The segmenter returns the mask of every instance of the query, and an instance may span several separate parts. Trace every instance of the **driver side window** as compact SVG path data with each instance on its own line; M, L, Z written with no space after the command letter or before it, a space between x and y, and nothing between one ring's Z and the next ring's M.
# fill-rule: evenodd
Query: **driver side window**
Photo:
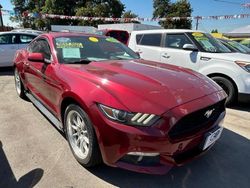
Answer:
M189 39L185 34L167 34L166 37L165 43L165 47L170 48L182 49L185 44L192 44L192 43Z
M51 60L51 52L48 42L44 39L40 39L36 40L29 45L28 50L29 52L34 53L41 53L43 54L45 59L47 60Z

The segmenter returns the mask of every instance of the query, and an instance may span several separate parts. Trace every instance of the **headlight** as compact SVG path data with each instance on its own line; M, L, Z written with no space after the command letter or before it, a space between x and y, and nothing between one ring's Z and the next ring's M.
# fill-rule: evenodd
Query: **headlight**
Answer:
M132 113L121 110L116 109L100 104L98 104L99 107L103 114L108 118L114 121L129 125L146 126L150 126L154 123L159 119L159 117L153 114L136 113Z
M235 63L245 70L245 71L250 72L250 62L240 61L235 61Z

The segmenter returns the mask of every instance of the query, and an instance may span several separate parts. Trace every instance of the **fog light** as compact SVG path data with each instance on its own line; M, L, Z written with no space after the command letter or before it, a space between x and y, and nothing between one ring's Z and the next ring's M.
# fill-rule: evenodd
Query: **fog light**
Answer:
M131 152L129 153L128 154L128 155L132 155L141 156L147 156L152 157L160 155L159 153L151 153L137 152Z

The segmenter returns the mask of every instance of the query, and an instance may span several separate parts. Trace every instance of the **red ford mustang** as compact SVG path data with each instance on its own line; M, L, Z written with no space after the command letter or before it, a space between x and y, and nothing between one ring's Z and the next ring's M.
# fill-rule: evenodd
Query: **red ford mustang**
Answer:
M208 150L220 136L222 131L221 125L225 115L225 104L226 95L220 87L208 78L198 73L179 67L142 60L130 49L113 38L83 34L57 33L42 34L31 42L27 49L18 51L14 59L16 88L18 95L22 98L26 97L59 129L65 132L70 147L77 161L85 167L90 167L98 164L102 161L108 165L145 173L160 174L166 173L171 167L181 165Z

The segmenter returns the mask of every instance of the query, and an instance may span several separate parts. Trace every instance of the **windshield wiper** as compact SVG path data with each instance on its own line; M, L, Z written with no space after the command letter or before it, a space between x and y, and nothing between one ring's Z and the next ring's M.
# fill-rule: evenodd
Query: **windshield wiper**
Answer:
M87 59L82 59L78 61L66 62L66 64L88 64L92 62L93 61L91 61Z

